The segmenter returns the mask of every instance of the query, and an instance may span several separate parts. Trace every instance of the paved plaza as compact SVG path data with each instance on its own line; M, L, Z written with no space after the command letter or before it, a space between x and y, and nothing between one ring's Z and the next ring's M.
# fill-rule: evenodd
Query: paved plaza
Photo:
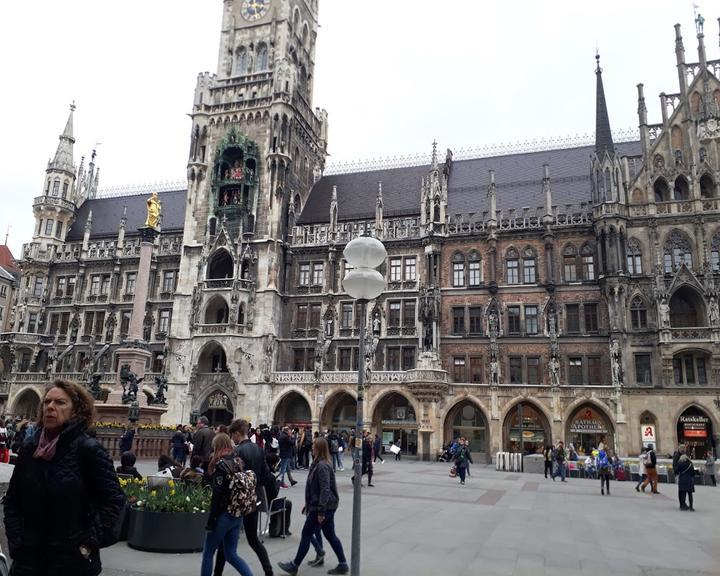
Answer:
M449 464L387 460L385 464L376 463L375 488L363 488L362 576L495 575L520 576L651 575L655 576L720 575L720 488L697 486L695 497L696 513L678 511L677 485L660 484L661 495L637 494L633 482L611 483L612 496L600 496L599 481L571 479L565 484L544 479L541 475L499 472L475 465L465 487L448 477ZM198 576L201 554L166 555L138 552L121 543L101 552L106 576ZM273 564L293 557L299 541L306 472L297 471L298 486L282 492L293 501L292 536L287 539L265 539ZM349 558L352 503L351 471L337 472L341 503L335 525ZM263 574L256 557L242 537L238 553L250 563L255 574ZM325 568L302 567L300 574L322 575L336 562L329 549ZM141 473L152 472L150 463L142 463ZM225 574L235 573L228 565Z

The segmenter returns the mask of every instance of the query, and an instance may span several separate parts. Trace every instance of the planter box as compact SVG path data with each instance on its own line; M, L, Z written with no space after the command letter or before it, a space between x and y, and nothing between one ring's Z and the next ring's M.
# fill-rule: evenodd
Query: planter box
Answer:
M205 537L205 527L210 513L184 513L154 512L132 508L130 514L128 545L132 548L144 551L166 553L185 553L202 551Z

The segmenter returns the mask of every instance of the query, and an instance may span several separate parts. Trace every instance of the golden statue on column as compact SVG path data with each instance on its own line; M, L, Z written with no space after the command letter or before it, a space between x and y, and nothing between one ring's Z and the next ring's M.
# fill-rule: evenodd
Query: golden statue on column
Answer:
M159 200L157 192L152 192L151 197L147 199L147 218L145 224L146 227L157 228L159 223L161 208L161 203Z

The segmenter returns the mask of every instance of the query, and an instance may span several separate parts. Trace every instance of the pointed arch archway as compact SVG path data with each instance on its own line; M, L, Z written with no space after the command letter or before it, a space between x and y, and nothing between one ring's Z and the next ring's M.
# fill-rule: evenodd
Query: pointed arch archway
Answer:
M205 324L227 324L229 320L229 307L224 297L218 294L216 294L210 299L205 308L204 321Z
M706 316L704 300L697 290L686 284L680 287L673 293L669 302L670 312L670 324L673 328L696 327L702 327L706 325Z
M41 398L37 390L29 387L20 391L13 402L11 413L26 418L34 418L38 417Z
M387 392L375 400L372 412L372 427L382 439L382 443L385 447L392 441L397 444L399 440L402 453L416 455L418 447L418 413L413 401L400 391L395 390Z
M310 401L302 394L296 390L291 390L279 398L273 410L273 424L280 426L287 425L292 428L311 427L312 423L312 411Z
M460 399L449 408L444 419L443 432L443 446L463 435L470 444L470 448L474 461L480 463L485 463L489 461L490 454L489 445L489 434L490 430L489 421L483 408L477 400L469 396Z
M696 403L691 403L684 408L679 414L676 419L676 423L677 441L686 445L692 459L706 459L710 449L717 455L717 448L714 433L716 429L711 414Z
M339 390L326 397L322 412L320 426L321 430L332 429L339 431L348 431L356 427L356 417L357 403L355 395L346 390Z
M522 454L529 454L542 453L544 446L553 443L549 418L541 406L533 401L521 399L511 403L507 408L503 420L503 446L506 451L517 453L521 446L520 439L522 435ZM522 432L519 424L522 415Z
M600 443L616 452L615 439L615 431L611 416L605 407L594 401L587 399L571 407L565 420L565 439L568 446L572 444L579 455L586 454L598 447Z
M234 261L229 251L224 248L219 248L210 256L207 266L207 279L229 279L234 277Z
M199 411L201 415L207 417L211 426L229 425L234 416L234 411L233 402L225 390L216 387L210 389L200 403Z
M228 372L227 359L226 353L222 345L218 342L213 340L209 342L202 348L198 358L197 369L197 373L211 373Z

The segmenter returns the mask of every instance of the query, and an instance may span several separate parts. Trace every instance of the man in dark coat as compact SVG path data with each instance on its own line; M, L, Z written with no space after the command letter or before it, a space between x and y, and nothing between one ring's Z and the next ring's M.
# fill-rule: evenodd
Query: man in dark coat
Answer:
M290 430L288 426L283 427L279 439L280 475L281 487L288 488L284 481L286 472L291 485L292 487L298 483L293 478L291 472L291 464L293 456L293 442L290 436Z
M135 430L133 426L127 426L123 434L120 439L119 446L121 455L123 453L132 451L132 447L135 434Z
M212 451L212 441L215 434L213 430L208 427L209 421L207 417L202 416L198 419L197 426L197 431L193 437L193 455L198 455L202 460L204 469L207 471Z

